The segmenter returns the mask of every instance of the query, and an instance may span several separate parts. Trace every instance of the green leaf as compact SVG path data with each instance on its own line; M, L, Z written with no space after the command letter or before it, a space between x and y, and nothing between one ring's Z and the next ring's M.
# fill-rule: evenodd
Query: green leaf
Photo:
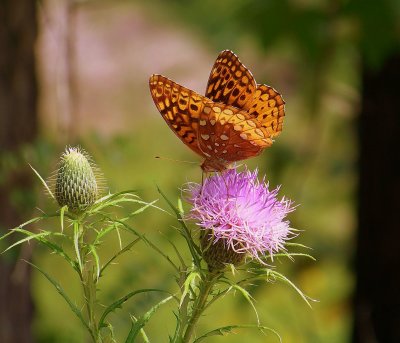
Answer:
M184 213L183 207L182 200L181 198L178 198L178 204L177 208L181 215L185 214Z
M282 342L280 335L274 330L270 328L264 326L256 325L228 325L230 326L226 326L218 328L208 332L205 334L197 338L193 343L197 343L200 342L205 339L214 336L225 336L225 335L233 333L233 330L236 329L251 328L255 328L261 331L266 330L271 332L275 334L279 340L279 342Z
M312 250L312 248L305 245L299 243L287 242L286 241L285 246L288 246L302 248Z
M99 276L101 276L106 268L119 256L124 253L130 250L136 243L140 241L141 238L137 238L115 254L100 270L100 272Z
M156 251L168 261L176 271L179 271L179 269L169 257L160 249L154 244L146 238L146 237L135 230L129 225L122 221L118 220L114 220L115 222L119 223L128 231L134 234L142 239L145 243ZM106 217L110 220L113 220L112 218Z
M176 246L172 241L168 240L168 241L172 246L181 264L181 266L182 270L186 270L187 268L187 267L183 258L179 252L178 248Z
M11 235L16 231L13 230L8 231L7 233L0 237L0 241Z
M100 270L101 272L100 266L100 262L99 257L95 248L92 244L89 244L89 249L93 256L95 260L96 264L96 276L97 280L99 279L100 275Z
M54 216L54 215L50 216L41 216L33 218L15 228L12 229L2 236L1 235L0 240L4 239L9 236L13 234L14 232L18 232L18 230L32 223L35 223L43 219Z
M155 205L154 207L154 202L150 203L150 204L141 200L137 195L132 193L132 189L127 191L120 192L118 193L110 194L98 200L88 211L88 213L97 213L101 210L111 206L119 206L119 204L128 202L133 203L141 204L145 205L143 209L136 210L138 214L139 213L149 206L151 206L160 210L165 211Z
M158 207L152 205L158 201L158 199L157 199L153 201L149 203L148 203L144 206L140 207L139 209L133 212L128 216L131 217L143 212L144 211L148 208L151 207L155 207L165 212L165 211Z
M129 333L125 342L126 343L133 343L141 329L143 328L150 319L153 314L157 311L159 307L167 302L173 298L173 296L168 296L170 297L165 298L155 305L141 317L135 322L133 323Z
M181 306L183 301L185 297L189 292L191 288L192 284L195 280L197 278L201 279L200 273L192 271L187 277L184 283L184 289L181 297L180 306Z
M73 225L74 231L74 235L73 239L75 251L77 258L80 273L82 273L83 267L83 266L80 253L79 242L80 236L79 223L76 221L74 221Z
M176 215L177 218L183 230L183 237L185 238L195 264L200 270L201 266L200 259L201 253L200 249L193 240L190 231L187 227L184 221L180 212L172 203L161 190L159 187L157 187L158 191L165 200Z
M99 321L99 328L105 327L106 326L104 322L108 314L119 308L128 300L132 297L136 295L141 293L152 292L157 292L168 293L168 292L158 289L143 289L135 291L134 291L127 294L116 301L107 307L104 311Z
M235 289L238 290L248 302L250 304L254 311L256 316L258 326L259 324L260 326L260 322L258 313L256 308L253 302L252 297L249 292L240 286L236 284L232 286L234 290Z
M61 228L61 232L65 231L64 230L64 215L65 211L68 211L68 206L66 205L64 206L60 209L60 214Z
M294 259L291 257L305 257L310 259L314 261L316 261L316 259L312 256L308 254L302 253L296 253L293 252L289 253L281 253L273 254L273 258L278 257L286 257L292 260ZM266 258L264 259L271 259L272 261L272 256L268 255L269 256L265 256Z
M70 257L63 249L62 247L51 241L45 238L45 237L49 236L49 235L32 238L35 239L40 243L46 246L52 250L55 253L62 257L76 270L77 270L76 264ZM20 229L15 229L15 232L18 232L31 236L35 235L31 232L26 230ZM53 233L46 231L50 236L52 235L65 237L63 236L65 235L58 233Z
M267 278L271 275L275 278L286 283L290 286L295 289L295 290L308 305L311 309L310 299L312 301L318 301L305 295L295 284L282 274L278 272L270 270L268 270L267 273Z
M92 336L93 340L94 338L88 324L83 317L80 310L78 308L69 298L59 283L56 282L50 275L34 264L28 261L24 261L36 269L43 275L47 278L47 279L56 289L58 293L62 296L69 306L70 308L73 312L80 320Z
M3 253L11 249L16 246L33 239L40 240L41 237L47 236L51 234L51 232L46 231L39 233L36 234L32 233L29 231L24 230L28 236L16 242L3 251ZM12 230L15 232L20 232L23 230ZM29 235L27 234L28 232L29 234Z
M52 198L56 201L56 199L54 195L50 189L47 184L41 176L32 166L32 165L29 164L30 167L34 172L40 180L45 187L48 192Z

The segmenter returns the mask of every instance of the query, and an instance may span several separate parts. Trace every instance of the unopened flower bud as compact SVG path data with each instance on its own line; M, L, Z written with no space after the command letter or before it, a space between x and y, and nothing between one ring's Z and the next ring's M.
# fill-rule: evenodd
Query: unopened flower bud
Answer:
M96 201L98 196L98 187L93 167L86 152L79 148L67 148L61 157L56 177L55 196L60 206L68 206L69 211L76 212L80 212L86 209Z

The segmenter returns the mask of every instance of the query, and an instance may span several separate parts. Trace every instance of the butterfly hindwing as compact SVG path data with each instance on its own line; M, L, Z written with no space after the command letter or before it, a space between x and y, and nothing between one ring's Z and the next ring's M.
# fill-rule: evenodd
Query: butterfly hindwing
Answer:
M250 71L244 66L233 52L229 50L225 50L220 53L213 66L209 78L205 96L215 102L221 103L239 108L240 109L247 109L249 103L253 97L253 94L256 89L256 83L254 78Z
M234 107L214 102L213 106L207 104L200 116L199 121L198 143L200 148L206 157L206 161L218 160L223 164L229 164L232 162L243 160L258 155L263 149L272 144L265 129L255 119L246 117L246 113L242 112Z

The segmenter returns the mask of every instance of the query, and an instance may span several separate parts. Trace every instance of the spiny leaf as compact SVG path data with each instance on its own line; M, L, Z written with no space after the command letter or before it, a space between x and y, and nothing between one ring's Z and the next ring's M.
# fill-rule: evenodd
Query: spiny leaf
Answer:
M140 241L140 238L137 238L115 254L101 269L100 272L100 276L102 275L107 266L111 264L113 260L114 260L119 256L125 252L129 251L136 243Z
M184 299L187 294L188 294L192 284L195 280L197 278L201 279L200 273L192 271L187 277L184 283L184 289L181 297L180 306L181 306Z
M65 211L68 211L68 206L66 205L64 206L62 206L60 210L60 216L61 228L61 232L65 231L64 230L64 215Z
M55 196L54 195L43 178L41 176L32 166L32 165L29 164L30 167L34 172L40 180L45 187L48 192L53 199L56 200Z
M279 342L282 342L280 335L274 330L270 328L264 326L254 325L229 325L231 326L226 326L218 328L208 332L205 334L197 338L193 343L197 343L200 342L205 339L214 336L225 336L225 335L233 333L234 328L235 329L250 328L255 328L261 331L266 330L271 332L275 334L279 340Z
M118 223L119 223L128 231L134 234L142 239L145 243L156 251L162 256L172 265L175 270L179 271L179 269L173 262L165 253L154 244L146 238L146 237L135 230L129 225L122 221L118 220L113 220ZM112 220L111 218L107 217L108 219Z
M190 231L187 227L183 220L182 216L180 212L172 203L161 190L159 187L157 187L158 191L168 204L175 213L180 224L183 230L183 235L186 241L194 261L197 267L200 269L201 267L200 259L201 253L200 249L193 240Z
M47 278L47 279L56 289L58 293L62 296L69 306L73 312L80 320L92 336L93 340L94 338L88 324L83 317L80 310L77 307L69 298L66 294L61 285L56 282L50 275L34 264L28 261L24 261L36 269L43 275Z
M40 240L41 237L47 236L51 234L51 232L46 231L39 233L35 234L28 231L26 231L30 233L30 235L16 242L3 251L3 253L11 249L16 246L33 239ZM16 231L18 230L13 230Z
M134 323L133 323L125 343L130 343L134 342L135 339L140 331L150 319L152 315L156 312L159 307L167 302L173 298L173 296L169 296L161 301L155 305L140 318Z
M89 245L89 249L93 256L95 260L96 264L96 276L97 280L99 279L100 275L100 262L99 257L95 248L94 245L90 244Z
M82 273L83 267L83 266L80 253L79 243L80 235L79 228L79 224L76 220L73 224L74 230L74 237L73 237L75 252L77 257L80 273Z
M285 246L297 247L302 248L303 248L307 249L312 250L312 248L305 245L299 243L287 242L286 241Z
M282 281L286 283L295 289L295 290L308 305L310 308L312 307L309 301L318 301L307 296L295 285L295 284L282 274L271 270L268 270L267 275L267 279L269 275L271 275L277 279Z
M104 322L107 315L116 309L121 307L126 301L137 294L149 292L156 292L169 293L165 291L158 289L142 289L140 290L134 291L127 294L116 301L114 302L105 309L99 321L99 328L101 328L105 326Z
M299 253L289 252L291 253L287 252L289 253L277 253L273 255L274 259L276 257L286 257L290 259L297 256L300 257L304 257L309 258L314 261L316 261L316 259L312 256L308 254L303 253ZM264 257L266 258L264 259L271 259L272 256L268 255Z
M234 290L235 289L238 290L248 302L250 304L254 311L256 316L258 326L259 324L260 326L259 316L256 308L253 302L253 300L249 292L243 288L236 284L232 286Z

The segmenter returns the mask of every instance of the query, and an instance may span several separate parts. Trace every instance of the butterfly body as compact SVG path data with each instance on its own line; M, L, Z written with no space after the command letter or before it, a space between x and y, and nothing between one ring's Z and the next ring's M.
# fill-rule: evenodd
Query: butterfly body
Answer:
M278 135L282 129L282 125L284 113L284 102L281 96L271 87L264 85L257 85L250 71L238 60L237 56L230 51L226 50L220 53L212 69L204 96L184 87L161 75L151 75L149 83L151 94L156 105L164 119L175 134L190 148L196 153L204 158L201 168L206 172L220 172L230 167L233 162L244 160L256 156L272 144L272 138Z

